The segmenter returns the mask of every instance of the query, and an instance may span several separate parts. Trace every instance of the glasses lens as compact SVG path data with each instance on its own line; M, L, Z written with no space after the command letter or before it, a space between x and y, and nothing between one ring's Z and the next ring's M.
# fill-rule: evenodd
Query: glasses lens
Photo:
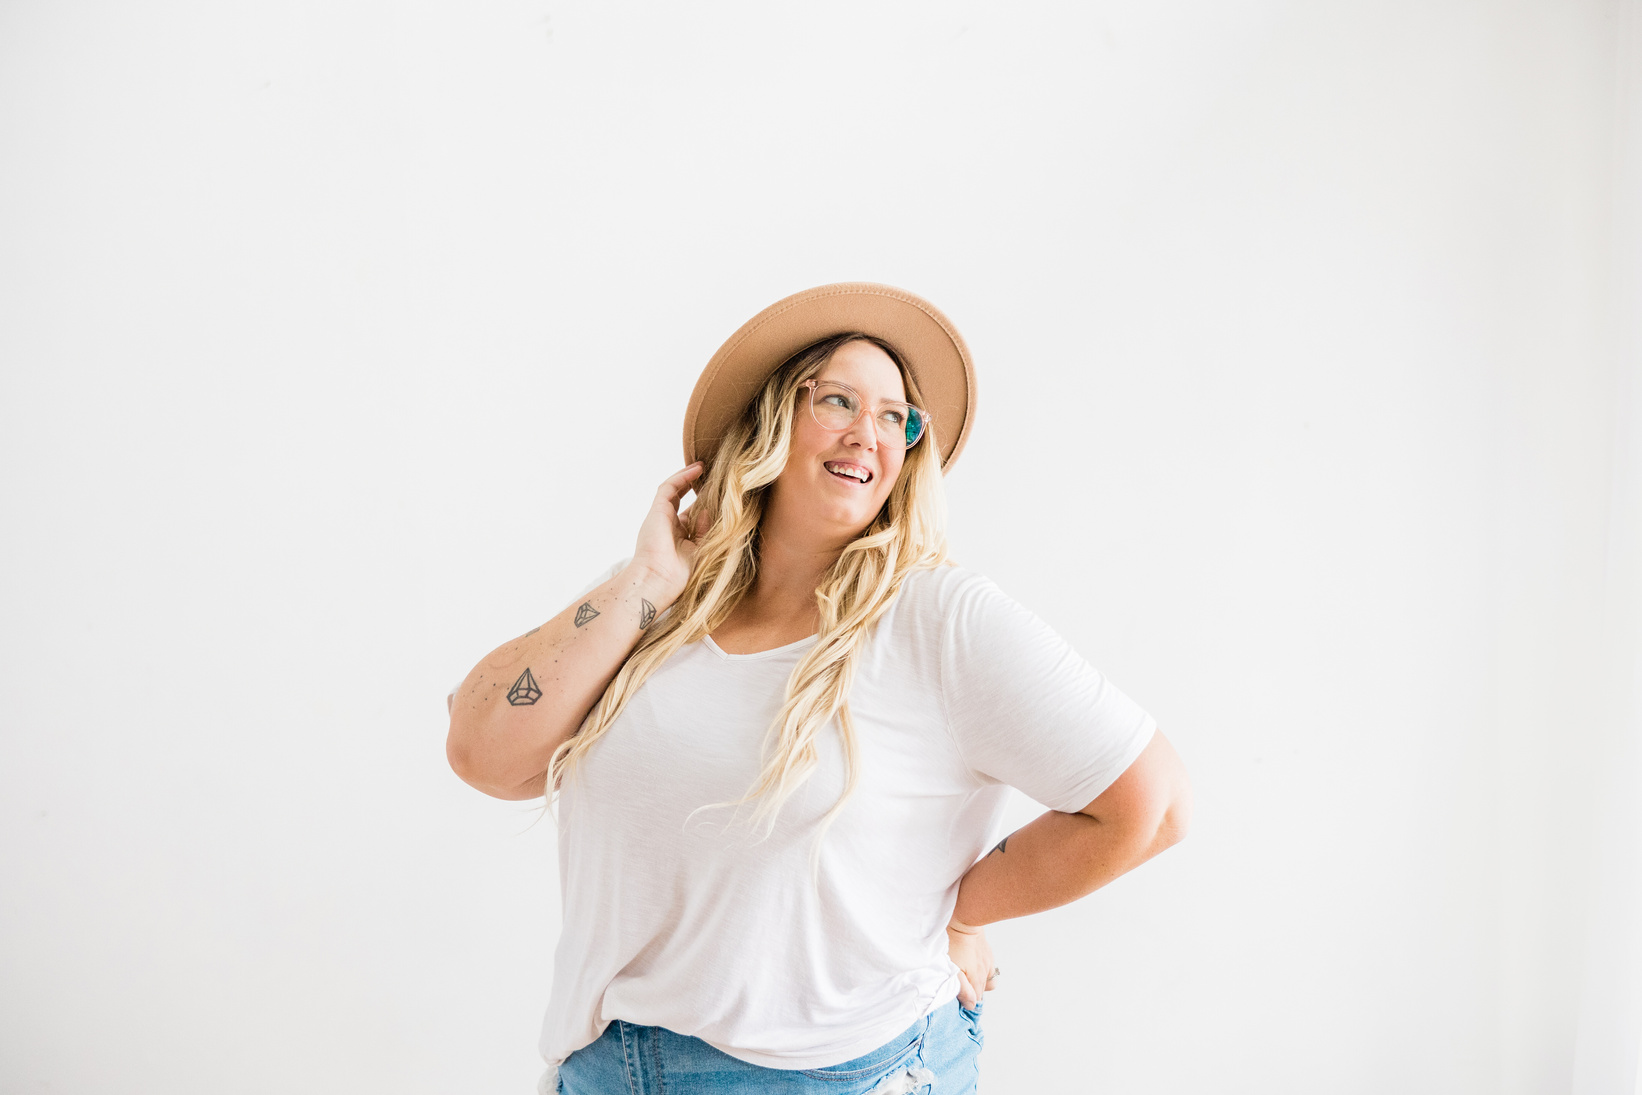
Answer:
M819 424L830 430L842 430L850 427L859 419L861 411L860 400L851 391L839 385L823 382L814 387L812 402L814 417ZM925 429L925 415L919 410L904 403L883 408L878 417L877 424L878 434L883 443L908 448L918 441Z
M906 448L911 448L921 437L925 428L925 416L919 409L908 406L904 432Z
M917 409L904 404L883 408L878 417L878 433L885 444L901 447L909 447L916 442L923 429L923 416Z
M841 430L850 427L859 417L860 407L857 398L848 390L833 384L821 383L814 388L812 404L815 417L819 424L828 429Z

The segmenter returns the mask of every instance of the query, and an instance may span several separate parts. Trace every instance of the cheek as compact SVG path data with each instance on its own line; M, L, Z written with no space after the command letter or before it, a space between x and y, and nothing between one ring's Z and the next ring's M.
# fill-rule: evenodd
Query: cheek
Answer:
M885 475L882 493L886 496L898 481L904 470L904 456L903 461L899 464L891 466L886 463L884 470Z
M806 429L796 422L790 438L788 456L782 477L802 477L811 475L813 467L817 464L822 450L821 439L815 436L816 431Z
M812 421L806 409L801 415L795 415L790 442L790 452L794 455L802 454L807 455L818 453L827 439L822 438L820 426Z

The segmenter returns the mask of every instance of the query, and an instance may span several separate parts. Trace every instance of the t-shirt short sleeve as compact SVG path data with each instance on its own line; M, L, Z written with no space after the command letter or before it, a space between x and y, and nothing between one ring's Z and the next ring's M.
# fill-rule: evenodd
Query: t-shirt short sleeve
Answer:
M631 561L631 557L624 557L611 565L579 590L570 603L573 604L601 585L613 578ZM462 682L458 681L449 691L447 695L447 714L453 713L455 696L460 687Z
M1018 789L1045 806L1063 812L1079 812L1111 785L1145 748L1156 728L1155 719L1093 669L1054 629L982 575L972 575L959 587L944 625L941 648L941 681L949 726L958 750L972 770Z

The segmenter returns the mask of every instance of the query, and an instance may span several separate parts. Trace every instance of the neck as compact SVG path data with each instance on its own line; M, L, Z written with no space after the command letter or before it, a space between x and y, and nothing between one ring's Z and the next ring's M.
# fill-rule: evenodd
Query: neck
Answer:
M829 519L825 508L812 503L797 505L778 490L772 490L768 505L760 520L758 576L745 601L749 614L761 618L818 618L815 594L823 578L849 544L865 530Z
M749 597L760 616L791 616L809 613L815 610L815 593L826 573L838 559L847 545L859 534L859 530L817 529L809 522L791 520L792 516L775 507L765 513L760 529L758 576Z
M815 593L828 569L834 564L842 551L842 547L795 544L791 541L765 535L760 540L758 574L750 599L759 607L760 614L789 615L811 610L815 605Z

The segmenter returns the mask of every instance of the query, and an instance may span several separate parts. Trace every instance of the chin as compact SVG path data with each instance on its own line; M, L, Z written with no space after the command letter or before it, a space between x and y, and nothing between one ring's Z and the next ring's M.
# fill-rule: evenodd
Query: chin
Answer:
M819 507L818 511L829 523L839 526L859 529L870 523L874 510L869 512L860 507L851 506L847 507L835 504L831 506Z

